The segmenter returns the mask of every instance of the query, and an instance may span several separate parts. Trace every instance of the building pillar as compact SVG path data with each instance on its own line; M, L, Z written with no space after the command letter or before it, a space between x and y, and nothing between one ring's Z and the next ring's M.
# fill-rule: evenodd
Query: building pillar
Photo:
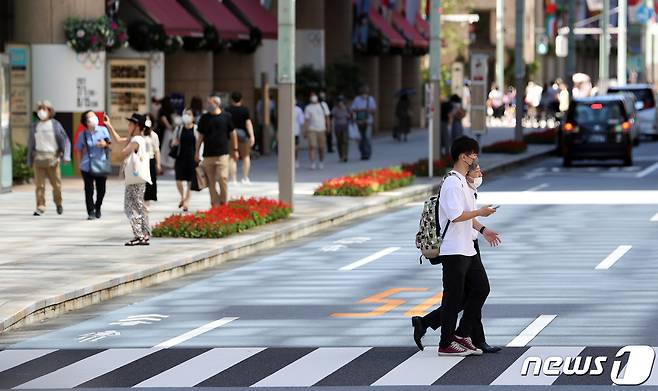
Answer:
M421 72L421 58L418 56L406 56L402 58L402 75L401 88L409 88L414 89L416 93L410 96L411 127L420 127L422 115L421 100L424 92L423 90Z
M380 66L379 79L380 91L378 104L378 108L380 123L379 132L388 132L392 130L396 123L395 116L395 108L396 102L395 93L401 89L402 83L402 56L398 55L383 55L379 57Z
M64 44L66 40L64 32L64 21L69 17L75 16L84 19L95 19L105 14L105 0L21 0L14 2L14 12L15 20L14 38L15 42L35 44Z
M378 132L381 123L380 119L382 114L380 102L380 87L379 83L380 65L379 57L375 56L371 56L357 55L355 59L359 67L362 80L369 88L370 94L375 100L377 104L377 111L374 119L373 132Z
M254 93L254 87L256 84L254 77L254 54L235 53L230 51L225 51L214 55L213 65L214 71L213 92L227 92L238 91L242 93L244 105L250 109L251 113L255 113L255 103L257 99Z
M353 24L352 11L353 3L351 0L334 0L330 1L325 1L324 22L324 26L331 26L331 34L325 34L325 58L326 64L332 64L339 60L344 59L351 61L353 58L353 48L352 44Z
M165 55L165 94L179 93L184 95L186 104L189 105L192 97L197 96L204 99L212 92L213 86L214 56L212 52L201 51L197 52L179 51L175 53Z

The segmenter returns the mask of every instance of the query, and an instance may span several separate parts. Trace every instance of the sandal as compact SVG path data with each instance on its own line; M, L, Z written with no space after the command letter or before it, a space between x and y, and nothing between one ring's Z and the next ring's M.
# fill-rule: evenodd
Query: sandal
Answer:
M140 245L140 242L143 240L139 238L135 238L125 243L125 246L133 246Z
M150 238L148 237L143 238L139 239L138 245L142 246L146 246L150 245L149 240Z

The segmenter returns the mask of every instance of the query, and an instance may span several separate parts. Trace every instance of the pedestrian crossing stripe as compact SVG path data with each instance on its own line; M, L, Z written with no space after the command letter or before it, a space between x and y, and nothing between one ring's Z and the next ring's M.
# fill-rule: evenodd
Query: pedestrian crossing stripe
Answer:
M421 385L611 385L612 362L619 347L537 347L505 348L500 353L466 357L438 357L436 347L427 347L422 353L411 347L366 347L266 348L262 347L246 348L239 347L219 348L169 348L74 349L70 350L36 349L0 350L0 389L26 389L134 387L275 387ZM610 358L604 367L602 375L548 375L531 371L524 376L521 369L529 357L550 357L605 356ZM658 363L654 362L652 374L644 385L658 385Z

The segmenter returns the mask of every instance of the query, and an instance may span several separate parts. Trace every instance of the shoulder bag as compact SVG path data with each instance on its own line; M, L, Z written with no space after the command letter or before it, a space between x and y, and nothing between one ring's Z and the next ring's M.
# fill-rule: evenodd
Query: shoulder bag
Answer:
M112 172L111 162L109 154L109 149L105 147L104 151L106 159L104 160L96 159L92 159L91 152L88 141L89 141L88 135L86 129L84 132L85 142L85 146L88 155L90 167L90 175L97 177L104 177L110 175Z

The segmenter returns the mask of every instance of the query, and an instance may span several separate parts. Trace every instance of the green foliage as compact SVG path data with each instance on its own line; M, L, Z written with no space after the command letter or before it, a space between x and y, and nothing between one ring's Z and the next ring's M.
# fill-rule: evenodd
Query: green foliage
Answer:
M305 100L307 99L312 91L318 92L325 87L324 80L324 72L317 70L311 65L304 65L297 70L296 75L296 84L297 94Z
M34 176L31 168L27 164L27 148L20 144L14 144L12 147L12 177L15 184L25 183Z
M97 19L93 20L87 20L74 17L67 18L64 23L64 28L68 46L78 53L86 52L111 51L122 47L127 46L128 38L126 26L121 20L109 18L105 15Z
M358 94L358 88L364 83L360 76L359 67L353 62L347 59L342 59L335 62L327 67L325 77L327 92L329 96L336 96L340 94L344 95L350 99L354 97Z

